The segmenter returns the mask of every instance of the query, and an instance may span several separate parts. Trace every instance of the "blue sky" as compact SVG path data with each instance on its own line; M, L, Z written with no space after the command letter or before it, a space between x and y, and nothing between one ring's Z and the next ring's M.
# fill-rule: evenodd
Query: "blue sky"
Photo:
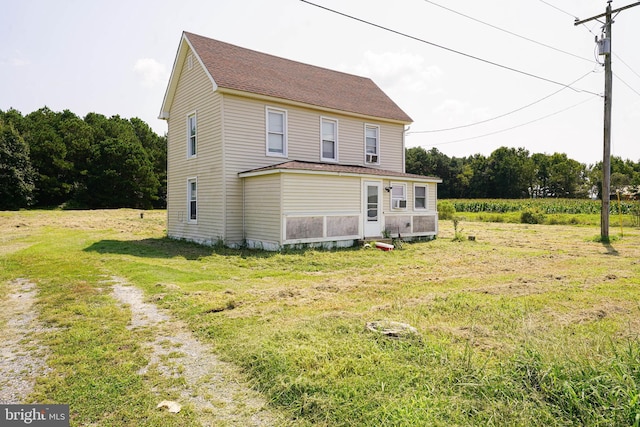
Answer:
M605 12L605 0L457 0L405 0L398 2L379 0L309 0L319 4L409 35L540 77L535 78L482 62L328 12L298 0L228 0L167 2L142 0L82 1L4 0L0 20L0 109L15 108L26 114L45 105L56 111L68 109L82 116L89 112L142 118L159 133L166 132L166 123L157 118L178 45L183 30L294 60L370 77L414 119L406 139L408 146L435 147L449 156L488 155L499 146L524 147L532 153L564 152L578 161L590 164L602 160L603 108L604 73L594 54L594 36L600 33L601 24L595 21L576 27L573 17L586 18ZM640 24L640 6L620 12L613 27L614 75L612 154L640 162ZM615 0L612 5L615 9L634 2ZM542 79L568 84L581 79L569 88ZM448 127L456 130L423 133ZM506 31L534 40L529 42Z

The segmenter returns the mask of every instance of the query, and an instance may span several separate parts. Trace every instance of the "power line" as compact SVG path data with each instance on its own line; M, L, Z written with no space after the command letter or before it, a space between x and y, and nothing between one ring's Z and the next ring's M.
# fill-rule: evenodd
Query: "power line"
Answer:
M580 20L577 16L566 11L548 2L543 0L538 0L542 3L566 15L572 17L576 21ZM593 35L597 37L597 35L593 32L593 28L598 25L596 25L592 28L587 27L585 23L583 23L584 28L588 31ZM598 22L602 24L599 20ZM596 62L598 62L599 63L600 62L596 60Z
M470 127L481 124L489 122L516 113L541 102L553 96L566 89L568 86L560 89L546 96L521 107L494 117L480 121L454 127L430 130L420 131L415 131L407 132L407 135L411 134L430 133L434 133L455 130ZM571 85L581 80L590 74L594 73L594 71L590 71L584 75L569 84Z
M570 13L554 5L543 0L538 0L541 2L549 6L554 9L563 13L573 18L578 19L577 16Z
M639 92L636 90L622 79L617 75L614 73L613 72L614 77L615 77L621 82L625 85L632 91L636 93L636 94L640 96L640 92Z
M430 0L423 0L426 2L433 5L441 8L458 15L492 28L511 35L530 42L553 50L588 62L593 63L594 61L592 60L555 47L532 39L494 25L449 8L436 3Z
M637 76L640 77L640 74L637 72L630 66L618 55L614 52L613 51L613 55L619 60L628 68Z
M577 92L582 92L591 94L596 96L600 96L599 94L586 90L575 89L569 85L547 78L540 76L504 65L488 60L447 47L395 30L365 20L324 6L313 3L307 0L299 0L303 2L316 7L348 18L401 36L444 50L491 65L510 71L553 84L569 88Z
M483 138L489 136L491 136L502 133L522 127L526 126L533 123L541 121L548 118L562 113L579 106L585 103L593 100L595 98L589 98L578 103L555 112L533 120L517 125L507 128L485 134L477 136L460 139L439 143L431 144L433 146L437 146L450 144Z

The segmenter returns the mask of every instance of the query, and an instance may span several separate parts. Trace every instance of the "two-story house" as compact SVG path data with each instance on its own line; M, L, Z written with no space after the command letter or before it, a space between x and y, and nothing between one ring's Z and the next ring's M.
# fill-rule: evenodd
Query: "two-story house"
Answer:
M388 233L406 238L435 236L437 232L437 178L404 173L405 127L413 121L370 79L296 62L185 32L181 39L160 114L168 123L168 179L167 204L169 237L211 244L221 242L229 246L245 245L274 251L292 245L348 246L360 239L374 239Z

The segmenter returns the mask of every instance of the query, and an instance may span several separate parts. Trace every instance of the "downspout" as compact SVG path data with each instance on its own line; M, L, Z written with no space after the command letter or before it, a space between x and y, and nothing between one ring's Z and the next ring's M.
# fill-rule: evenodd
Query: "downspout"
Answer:
M246 178L241 178L242 180L242 231L243 241L246 242L246 226L245 222L246 214L246 193L245 188Z
M406 147L405 140L407 132L410 130L411 126L407 126L409 127L404 128L402 135L402 173L406 173Z

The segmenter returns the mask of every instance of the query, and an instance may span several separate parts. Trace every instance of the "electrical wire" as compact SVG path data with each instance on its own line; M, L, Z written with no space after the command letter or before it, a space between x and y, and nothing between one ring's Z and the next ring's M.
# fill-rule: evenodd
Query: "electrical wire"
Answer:
M637 72L630 66L619 56L614 52L613 51L613 55L619 60L637 76L640 77L640 74Z
M434 133L455 130L470 127L488 122L499 119L523 110L534 105L539 103L553 96L566 89L568 87L564 87L546 96L521 107L494 117L480 121L454 127L430 130L420 131L415 131L407 132L407 135L412 134L430 133ZM590 71L569 84L571 85L581 80L595 71Z
M477 136L460 139L439 143L430 144L433 146L437 146L450 144L483 138L489 136L491 136L502 133L532 124L562 113L586 103L595 99L596 98L589 98L578 103L555 112L533 120L517 125L507 128L481 135Z
M543 0L538 0L541 2L567 15L574 18L576 20L578 20L578 17L564 10L559 8L554 5Z
M636 90L622 79L617 75L614 73L612 73L615 77L632 91L638 95L639 96L640 96L640 92Z
M600 62L599 55L599 48L597 42L596 45L594 47L594 58L598 65L602 66L606 65L602 62Z
M434 2L430 0L422 0L428 3L441 8L458 15L492 28L511 35L530 42L553 50L573 57L578 59L592 63L595 62L592 60L555 47L532 39L518 34L508 30L499 27L481 20L462 13L447 7L441 5Z
M588 93L600 97L600 94L586 90L578 89L574 88L569 85L560 82L511 67L488 60L469 54L429 41L395 30L383 26L321 5L316 4L307 0L299 0L302 2L344 17L390 32L434 47L472 59L510 71L536 79L560 86L567 87L577 92Z
M580 20L577 16L566 11L548 2L543 0L538 0L541 2L562 13L571 17L576 21ZM594 28L598 25L596 23L591 29L585 25L587 23L583 23L584 28L588 31L593 35L597 37L597 35L593 32L593 28ZM602 22L598 21L600 24L602 24ZM598 62L600 61L595 61Z

